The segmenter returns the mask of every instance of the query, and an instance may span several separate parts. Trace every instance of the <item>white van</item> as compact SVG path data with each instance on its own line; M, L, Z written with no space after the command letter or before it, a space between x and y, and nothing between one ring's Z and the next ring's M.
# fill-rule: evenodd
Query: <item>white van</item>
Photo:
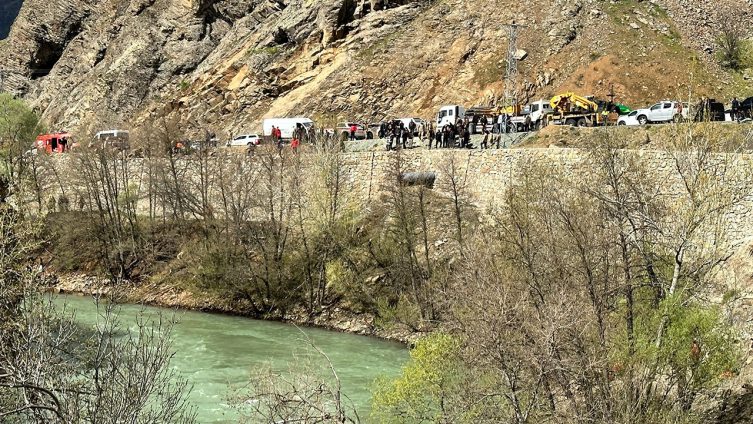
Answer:
M299 117L295 118L272 118L264 119L263 124L263 136L272 136L272 126L276 127L280 129L282 139L292 139L294 130L296 129L297 124L301 124L307 133L312 131L314 124L311 119L303 117Z
M455 124L458 119L463 119L465 116L465 111L464 107L457 105L448 105L440 107L437 117L437 129L442 129L445 125L450 124Z
M110 130L106 131L101 131L95 134L93 144L89 146L101 148L110 147L119 150L127 150L130 148L129 131L119 130Z

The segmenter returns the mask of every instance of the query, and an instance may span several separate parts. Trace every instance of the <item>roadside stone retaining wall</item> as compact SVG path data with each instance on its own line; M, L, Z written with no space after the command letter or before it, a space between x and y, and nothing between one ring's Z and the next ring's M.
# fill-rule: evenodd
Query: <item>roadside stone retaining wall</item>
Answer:
M409 150L401 152L364 152L343 154L342 159L347 191L366 208L378 200L386 185L395 183L396 162L400 161L400 172L428 172L437 174L434 189L447 195L451 193L449 176L455 168L456 181L463 185L476 206L492 211L501 205L507 189L525 169L535 168L554 176L562 176L563 184L594 169L593 159L587 151L576 149L542 148L541 149L461 150ZM629 150L620 153L637 155L638 161L664 185L663 189L667 195L683 192L677 184L682 184L673 152L653 150ZM60 196L64 186L72 209L76 208L76 196L80 196L80 180L76 178L78 171L74 158L64 156L55 158L50 163L56 170L53 174L61 183L47 181L43 209L48 208L51 198ZM753 232L753 197L751 194L728 215L728 236L739 242L747 240ZM131 159L129 165L132 181L128 184L138 188L138 211L147 214L149 207L146 191L147 162L142 159ZM721 174L751 175L753 157L737 154L732 156L718 155L718 159L729 159ZM245 184L260 184L260 165L255 159L226 172ZM197 166L186 161L178 167L183 168L185 184L196 184L197 176L192 176L191 166ZM302 174L301 182L305 183L310 164L307 155L302 155L301 167L296 171ZM216 192L210 195L213 203L219 204L219 197ZM718 178L728 178L719 174Z

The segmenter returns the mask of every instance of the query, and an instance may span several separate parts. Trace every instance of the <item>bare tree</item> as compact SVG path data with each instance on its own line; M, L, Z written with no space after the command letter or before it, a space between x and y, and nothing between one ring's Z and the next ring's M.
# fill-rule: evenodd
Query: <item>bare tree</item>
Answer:
M124 329L119 323L112 302L102 307L100 319L93 332L80 325L48 296L41 293L43 277L30 259L38 245L36 228L21 220L21 215L2 207L0 215L0 263L4 267L0 277L0 417L3 422L60 423L80 422L85 423L110 422L120 420L136 423L195 423L195 414L186 402L188 386L168 365L172 356L170 341L171 323L143 316L136 322L135 330Z
M141 261L144 244L142 226L137 215L139 195L138 185L132 173L131 164L125 152L106 148L85 150L74 153L74 162L78 169L76 184L81 188L88 209L96 220L97 230L92 234L102 245L101 260L113 282L132 279Z
M324 363L324 369L304 359L297 359L296 364L285 372L277 372L267 367L255 372L247 386L238 390L232 401L233 405L242 415L241 422L294 423L360 423L360 418L352 402L343 391L339 376L327 354L318 347L314 343L302 330L303 341Z

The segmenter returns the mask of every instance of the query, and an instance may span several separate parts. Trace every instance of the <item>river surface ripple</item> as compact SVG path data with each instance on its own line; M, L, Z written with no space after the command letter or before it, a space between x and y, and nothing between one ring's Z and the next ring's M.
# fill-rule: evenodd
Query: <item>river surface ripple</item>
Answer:
M175 316L178 320L173 332L173 346L176 354L171 363L194 387L189 400L198 408L198 422L203 423L235 423L235 413L227 404L230 387L238 387L248 381L248 377L253 370L268 366L283 372L302 358L321 359L312 353L302 331L330 358L341 380L344 392L353 400L361 418L368 418L371 388L375 379L380 376L393 377L399 374L400 368L408 359L408 349L403 345L373 338L312 328L298 328L292 325L217 314L130 305L121 305L119 318L122 325L133 327L137 315L143 311L150 315L162 312L164 318ZM67 310L74 310L77 321L85 325L93 325L97 319L98 313L92 298L67 295L58 297L56 302L66 305Z

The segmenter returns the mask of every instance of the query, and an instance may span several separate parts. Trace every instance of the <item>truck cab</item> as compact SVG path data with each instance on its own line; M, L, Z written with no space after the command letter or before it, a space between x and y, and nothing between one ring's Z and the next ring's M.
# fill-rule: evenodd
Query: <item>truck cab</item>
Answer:
M448 105L440 107L437 117L437 129L441 130L445 126L449 124L455 124L458 119L463 119L465 116L465 110L462 106L456 105Z
M511 130L516 131L529 131L541 128L545 124L547 115L553 114L554 110L551 106L549 101L541 99L530 103L523 108L520 115L510 117ZM530 125L526 126L526 117L530 117Z
M525 113L530 114L532 123L536 123L542 120L545 116L554 112L548 100L543 100L543 99L530 103L524 110Z

